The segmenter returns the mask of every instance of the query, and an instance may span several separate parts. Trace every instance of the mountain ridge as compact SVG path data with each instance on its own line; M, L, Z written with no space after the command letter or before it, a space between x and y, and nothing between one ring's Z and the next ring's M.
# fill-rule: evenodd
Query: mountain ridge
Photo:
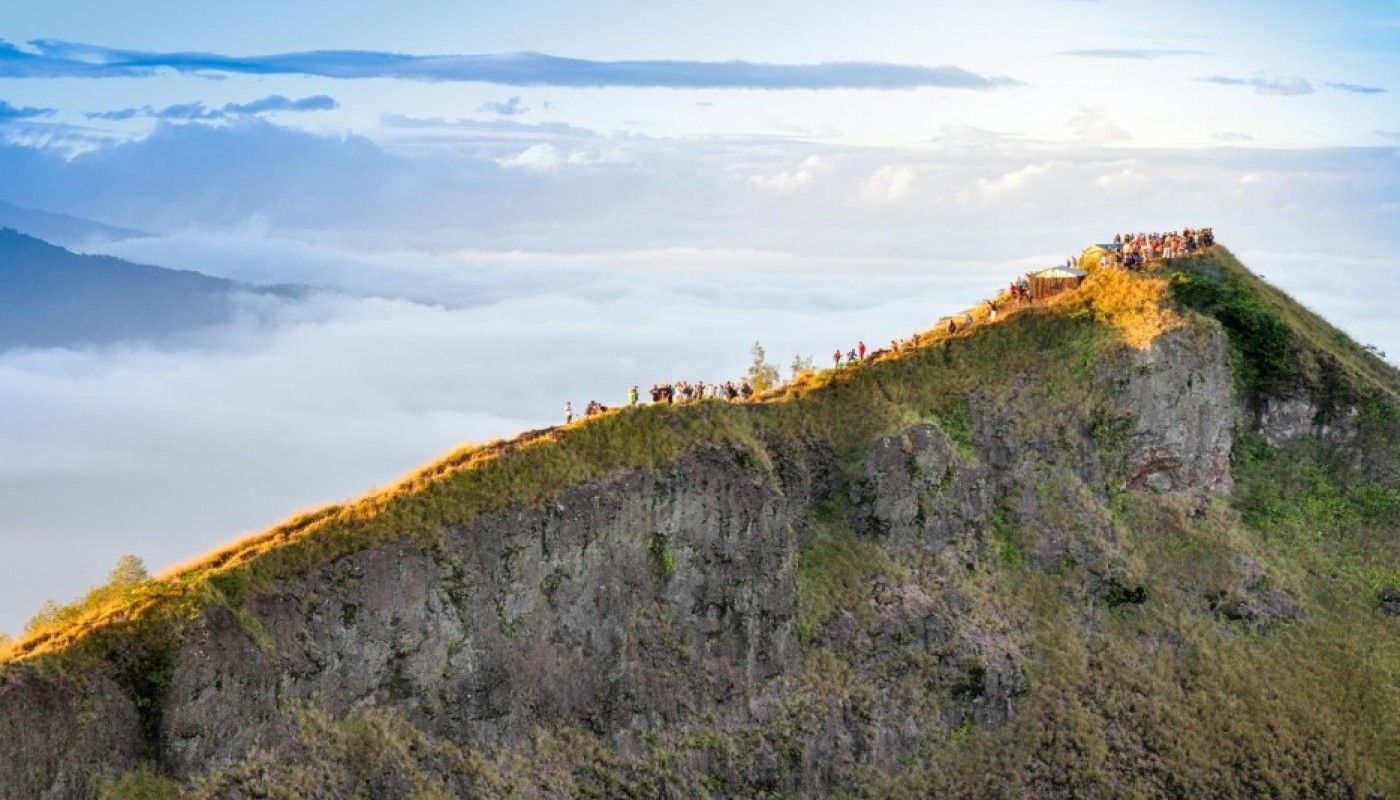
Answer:
M383 492L291 521L17 644L0 682L0 732L48 731L0 763L0 785L33 787L32 796L83 797L144 785L197 797L243 797L276 788L304 796L397 796L419 786L455 796L823 796L841 792L896 796L1165 796L1270 792L1283 796L1384 796L1400 779L1383 758L1397 733L1395 620L1380 611L1375 593L1395 580L1396 546L1396 371L1304 328L1297 307L1264 292L1222 247L1138 277L1111 270L1092 275L1083 289L952 336L934 331L884 361L818 375L759 404L639 408L454 454ZM1263 720L1221 713L1238 701L1270 712ZM81 743L96 732L117 746L102 754ZM372 773L346 761L350 746L377 766ZM44 749L65 738L74 744L60 756Z
M191 271L135 263L109 256L83 255L10 228L0 227L0 350L21 347L67 347L105 344L128 340L162 340L192 330L227 323L236 316L235 296L243 292L296 298L306 292L303 286L255 286Z
M64 213L39 210L16 205L0 199L0 229L7 228L66 247L76 246L96 240L114 241L123 239L147 237L152 235L142 231L110 225Z

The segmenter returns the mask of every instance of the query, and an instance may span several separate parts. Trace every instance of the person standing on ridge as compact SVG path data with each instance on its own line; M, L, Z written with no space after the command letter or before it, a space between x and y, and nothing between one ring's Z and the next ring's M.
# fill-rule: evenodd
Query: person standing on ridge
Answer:
M572 423L574 415L572 409L571 402L567 401L564 405L565 425Z
M639 395L638 388L635 384L629 391L627 397L629 406L634 406L637 404Z
M860 360L864 361L866 356L867 348L864 342L860 341L857 348L858 355Z
M833 356L834 366L838 368L840 367L842 358L842 354L838 347L838 349L834 351Z

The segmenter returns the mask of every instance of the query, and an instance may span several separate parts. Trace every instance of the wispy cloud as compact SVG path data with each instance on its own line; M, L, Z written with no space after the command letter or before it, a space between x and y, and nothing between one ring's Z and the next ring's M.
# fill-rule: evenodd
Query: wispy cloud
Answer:
M1241 132L1231 131L1226 131L1214 135L1214 139L1230 143L1241 143L1252 142L1257 140L1255 136Z
M294 100L281 95L272 95L245 104L229 103L217 108L210 108L199 102L172 105L159 109L148 106L85 114L90 119L117 121L140 117L179 121L216 120L278 112L306 112L332 110L338 107L337 101L327 95L316 95Z
M1205 51L1185 49L1139 48L1090 48L1060 51L1056 55L1076 57L1137 60L1150 60L1170 57L1211 55Z
M521 96L516 95L503 102L493 101L485 103L478 107L477 111L507 116L519 115L529 112L530 108L524 105Z
M431 118L420 118L397 114L386 114L381 119L381 124L387 127L411 129L443 129L490 132L526 136L533 134L546 134L554 136L585 137L595 137L600 135L594 130L561 122L524 123L512 120L490 120Z
M1300 77L1255 76L1248 78L1215 75L1196 79L1201 82L1232 86L1251 86L1258 95L1298 96L1313 94L1316 90L1313 81ZM1387 93L1387 88L1343 82L1320 81L1316 84L1328 89L1366 95L1373 95Z
M56 109L50 108L26 107L16 107L0 99L0 123L15 120L31 119L39 117L49 116L55 113Z
M244 104L229 103L222 107L221 111L228 115L243 115L276 112L306 112L338 109L337 101L326 95L315 95L295 100L275 94L267 97Z
M307 75L345 79L382 78L430 82L475 82L516 86L633 87L784 89L867 89L888 90L933 87L986 90L1022 85L1010 77L983 75L953 66L927 66L873 62L835 62L811 64L775 64L739 61L718 62L662 60L596 61L532 53L421 56L375 51L312 51L244 57L192 52L156 53L50 40L34 40L24 49L0 40L0 77L19 78L89 77L96 78L151 76L163 70L194 74Z
M1350 83L1338 82L1324 82L1324 85L1332 89L1353 93L1370 95L1386 93L1388 90L1384 88Z
M1200 82L1231 86L1245 86L1252 87L1256 94L1280 96L1297 96L1314 94L1315 89L1311 82L1301 77L1282 78L1257 76L1249 78L1243 78L1215 75L1196 79Z

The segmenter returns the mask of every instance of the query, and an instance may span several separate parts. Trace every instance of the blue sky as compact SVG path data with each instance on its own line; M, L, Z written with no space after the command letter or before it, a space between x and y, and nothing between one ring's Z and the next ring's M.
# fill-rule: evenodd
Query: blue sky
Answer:
M632 383L736 377L759 339L776 362L903 335L974 303L1020 272L1052 263L1116 231L1211 225L1249 265L1396 362L1400 325L1386 299L1400 291L1400 2L1148 2L1104 0L843 3L437 2L151 2L48 0L10 4L0 18L0 200L150 232L146 239L86 242L82 249L259 283L296 282L335 290L305 303L251 301L237 324L174 345L131 342L96 349L0 353L0 630L17 631L44 599L76 596L128 551L160 569L303 508L352 497L468 440L485 440L554 422L563 401L618 398Z
M302 4L250 2L211 10L207 4L56 1L8 10L0 37L20 48L43 42L22 66L32 78L0 78L0 96L15 105L56 108L55 122L88 123L83 114L193 103L248 103L268 94L332 96L340 102L337 111L295 124L373 134L382 114L443 116L447 108L464 115L500 98L501 87L468 78L531 79L532 115L601 129L653 135L790 134L796 127L845 142L889 144L919 142L949 125L966 125L1040 139L1069 142L1093 135L1073 122L1082 108L1130 138L1115 141L1162 146L1212 146L1233 131L1262 146L1379 145L1397 127L1393 77L1400 74L1400 10L1395 2L1182 2L1167 10L1148 2L1057 0L982 3L888 1L873 12L857 3L762 4L722 2L694 5L613 2L596 4L434 2ZM809 91L678 90L664 93L568 88L575 81L637 82L679 86L737 81L762 86L862 84L893 87L888 91L844 91L816 102ZM130 74L134 67L109 63L104 71L91 62L106 51L129 53L152 77L74 79L69 74ZM515 69L487 69L481 56L537 54ZM239 71L207 70L202 78L180 77L191 64L209 65L211 55ZM0 58L0 74L15 74L21 63ZM466 63L423 60L443 55L477 59ZM340 79L309 78L307 71L352 76ZM89 61L76 71L65 54ZM340 51L336 57L307 55L316 51Z

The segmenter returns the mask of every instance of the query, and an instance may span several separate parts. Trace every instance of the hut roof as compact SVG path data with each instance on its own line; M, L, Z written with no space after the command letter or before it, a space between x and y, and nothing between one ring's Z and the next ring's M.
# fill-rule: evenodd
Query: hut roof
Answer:
M1073 268L1061 266L1058 266L1036 272L1030 274L1029 277L1033 278L1052 279L1081 278L1087 275L1085 271Z
M1123 245L1115 243L1099 243L1097 244L1092 244L1086 247L1083 252L1083 256L1088 257L1092 257L1097 254L1122 252Z

